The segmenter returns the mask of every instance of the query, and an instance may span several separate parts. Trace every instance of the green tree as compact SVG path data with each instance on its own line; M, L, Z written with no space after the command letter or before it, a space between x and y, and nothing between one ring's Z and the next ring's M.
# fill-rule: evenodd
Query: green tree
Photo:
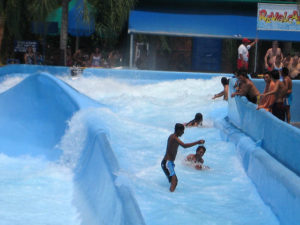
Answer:
M1 52L2 42L4 35L10 35L14 37L14 39L18 39L22 37L26 29L26 23L32 21L44 21L46 15L57 7L59 3L59 0L25 0L21 1L17 0L1 0L0 3L0 50ZM0 60L1 63L1 57Z
M26 30L19 27L24 25L24 21L30 22L35 21L45 21L47 15L55 9L60 6L62 7L62 16L60 36L60 43L61 61L65 66L66 51L68 36L68 5L71 0L25 0L21 1L17 0L0 0L0 52L1 50L3 36L7 33L11 34L15 39L22 38L22 31ZM88 22L88 16L87 6L89 2L95 10L95 23L96 35L104 38L108 38L112 41L118 38L128 19L129 11L133 7L137 0L84 0L84 17Z
M108 44L113 45L119 36L126 25L126 23L128 20L130 10L135 6L137 0L88 0L89 3L94 6L97 11L95 15L95 25L96 35L107 40L108 40Z

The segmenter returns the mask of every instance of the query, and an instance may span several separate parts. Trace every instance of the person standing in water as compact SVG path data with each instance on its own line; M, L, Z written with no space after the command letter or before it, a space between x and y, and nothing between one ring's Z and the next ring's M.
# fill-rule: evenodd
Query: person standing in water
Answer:
M184 125L179 123L176 123L174 133L170 135L167 142L167 146L165 155L161 163L161 165L162 169L167 177L170 184L170 192L174 192L176 188L178 181L177 177L174 170L175 166L174 161L175 161L179 145L183 147L184 148L188 148L194 146L198 144L204 144L205 140L199 140L195 142L189 143L184 143L178 138L184 134Z
M216 93L212 99L215 99L223 96L223 100L226 100L227 102L228 98L229 82L229 81L226 77L222 77L221 80L221 82L223 86L224 90L217 94Z

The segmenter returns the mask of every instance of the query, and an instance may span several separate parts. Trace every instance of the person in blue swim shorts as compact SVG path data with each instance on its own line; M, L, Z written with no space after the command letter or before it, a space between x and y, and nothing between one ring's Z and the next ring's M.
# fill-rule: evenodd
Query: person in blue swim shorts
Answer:
M175 168L175 165L174 161L175 161L179 145L183 147L184 148L188 148L194 146L198 144L204 144L205 140L199 140L195 142L189 143L184 143L178 138L181 137L184 133L184 125L179 123L176 123L174 133L170 135L167 142L167 146L165 155L161 163L161 165L162 169L167 177L170 184L170 191L173 192L175 191L178 181L174 168Z
M293 97L292 94L292 81L290 77L289 76L289 69L285 67L283 67L282 70L283 83L284 83L287 89L287 93L284 102L284 104L286 108L286 118L288 123L290 123L291 118L290 111L290 106L292 102Z

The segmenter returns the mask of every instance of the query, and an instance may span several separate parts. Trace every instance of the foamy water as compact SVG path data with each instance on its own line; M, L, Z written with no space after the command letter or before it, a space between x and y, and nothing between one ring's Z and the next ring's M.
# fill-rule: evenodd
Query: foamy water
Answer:
M279 224L269 207L264 204L251 181L244 172L242 165L233 144L223 141L219 130L213 127L214 121L224 118L227 114L227 103L221 99L211 100L212 96L222 90L219 77L208 80L194 79L167 81L145 81L92 77L73 78L69 77L59 77L79 91L106 105L107 107L80 112L69 122L70 126L59 145L63 149L64 153L62 160L56 163L50 163L43 159L29 158L10 158L4 155L0 155L1 172L0 177L0 201L7 204L0 204L1 218L5 218L0 224L22 224L23 219L28 219L25 224L62 224L57 221L67 221L63 224L80 224L76 210L72 204L72 170L80 154L81 143L84 141L85 129L80 122L87 114L102 119L103 129L107 132L110 143L122 169L118 173L117 184L125 183L131 187L146 223L150 225L214 224ZM185 142L190 142L201 139L205 139L206 153L203 158L210 170L198 171L184 162L186 155L195 152L196 146L188 149L179 148L175 170L179 180L175 193L169 193L169 184L159 165L165 153L167 138L174 130L175 122L187 122L193 118L196 112L202 112L204 119L204 126L200 128L187 128L181 139ZM38 220L31 219L37 207L44 207L45 214L39 215ZM27 211L20 206L26 202L30 206ZM12 221L13 216L20 218L17 223L6 223ZM12 83L17 84L17 80L12 81L6 80L7 84ZM56 218L47 219L54 214ZM8 199L7 195L15 197ZM71 143L72 138L76 143Z
M110 78L88 77L81 77L75 80L64 76L62 79L81 92L102 103L106 104L108 108L96 109L89 113L96 117L101 118L104 128L109 135L109 139L121 167L120 176L120 181L130 185L137 200L147 224L161 225L170 224L174 225L191 224L278 224L276 217L260 198L253 184L244 171L233 144L222 140L219 130L213 127L213 121L224 118L227 114L227 103L221 99L211 100L212 96L222 90L220 82L220 77L209 80L197 80L193 79L145 83L144 81L116 80ZM167 139L173 131L176 122L187 122L192 119L197 112L201 112L204 117L204 128L188 128L181 139L185 142L190 142L200 139L205 139L207 151L204 157L205 163L211 170L199 171L187 165L184 161L186 155L195 152L196 147L185 149L180 148L175 163L175 168L179 181L175 194L169 192L169 184L160 167L160 163L165 152Z

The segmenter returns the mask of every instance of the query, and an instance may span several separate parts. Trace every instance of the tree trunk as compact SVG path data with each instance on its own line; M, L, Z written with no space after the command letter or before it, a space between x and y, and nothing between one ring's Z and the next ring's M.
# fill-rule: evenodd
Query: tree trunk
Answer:
M5 17L1 16L0 17L0 66L2 63L1 56L1 52L2 40L4 35L5 21Z
M60 64L66 66L66 54L68 35L68 6L69 0L62 0L62 14L61 25L60 42Z

